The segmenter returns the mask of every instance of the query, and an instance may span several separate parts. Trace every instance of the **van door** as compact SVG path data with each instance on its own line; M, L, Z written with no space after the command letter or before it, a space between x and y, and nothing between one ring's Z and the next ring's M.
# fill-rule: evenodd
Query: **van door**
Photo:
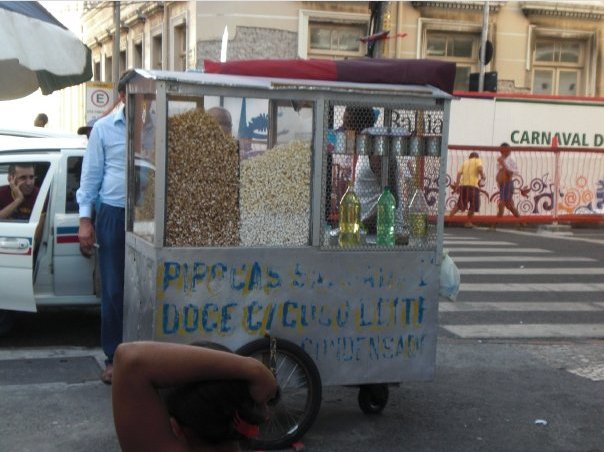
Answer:
M83 152L74 150L64 151L60 164L61 170L57 174L65 174L64 178L55 182L56 190L56 196L52 196L56 201L53 220L54 230L53 271L54 292L55 296L75 296L69 300L74 304L90 304L91 301L96 303L94 281L95 259L86 258L80 253L78 236L79 224L79 207L76 200L76 192L79 187L83 157Z
M38 192L33 203L33 208L25 207L10 218L0 219L0 309L36 312L36 303L34 295L34 273L37 254L41 239L40 233L44 225L48 203L49 190L52 182L55 164L48 161L33 160L29 155L28 158L16 156L14 161L8 161L4 157L0 163L0 199L6 199L7 189L10 200L10 187L8 181L9 172L17 162L17 168L29 165L33 165L35 173L35 187Z

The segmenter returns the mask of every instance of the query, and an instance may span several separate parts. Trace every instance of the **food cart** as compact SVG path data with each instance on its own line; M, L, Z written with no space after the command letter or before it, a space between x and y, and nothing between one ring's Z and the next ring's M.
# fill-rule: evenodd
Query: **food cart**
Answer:
M283 394L255 445L267 448L283 447L303 436L319 412L322 385L359 385L359 404L365 413L381 412L388 398L388 385L413 380L430 380L434 375L437 337L439 274L442 251L444 193L450 95L432 86L367 83L138 70L128 85L127 110L128 132L128 180L124 341L149 340L188 343L201 340L220 343L235 351L261 359L273 367ZM357 244L339 245L339 201L347 188L358 191L359 199L372 199L364 180L370 170L380 190L388 184L396 197L396 245L378 247L370 218L361 225ZM222 128L209 112L225 108L231 115L232 129ZM413 200L419 196L423 212L413 212Z

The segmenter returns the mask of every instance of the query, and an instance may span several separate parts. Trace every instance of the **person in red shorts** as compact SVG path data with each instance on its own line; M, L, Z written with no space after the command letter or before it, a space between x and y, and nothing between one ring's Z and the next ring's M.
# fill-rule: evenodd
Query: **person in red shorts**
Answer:
M505 209L507 208L516 218L520 217L520 215L514 204L513 199L514 189L513 176L518 173L518 168L516 162L511 156L511 149L508 143L502 143L500 147L500 155L497 159L498 167L498 171L496 176L496 180L499 187L499 197L497 217L502 217Z
M459 197L457 203L450 213L451 216L456 214L459 211L468 211L467 216L467 222L463 225L469 228L473 227L472 220L474 213L480 209L480 190L479 188L480 182L486 179L484 174L482 162L477 152L472 152L467 160L464 161L459 171L458 171L455 185L456 189L459 193Z

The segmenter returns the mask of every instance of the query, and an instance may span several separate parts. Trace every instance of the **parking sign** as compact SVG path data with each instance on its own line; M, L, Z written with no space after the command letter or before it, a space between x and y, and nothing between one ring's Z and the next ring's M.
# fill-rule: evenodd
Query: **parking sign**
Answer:
M86 121L87 125L89 122L98 118L107 110L107 108L113 104L113 84L108 82L102 82L94 81L86 83Z

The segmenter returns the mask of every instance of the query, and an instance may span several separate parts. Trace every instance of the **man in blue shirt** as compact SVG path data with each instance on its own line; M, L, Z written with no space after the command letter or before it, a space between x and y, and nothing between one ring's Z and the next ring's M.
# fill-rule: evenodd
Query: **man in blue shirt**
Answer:
M133 75L133 71L127 71L121 78L118 84L118 91L122 104L115 110L95 123L91 132L83 163L79 190L76 194L80 214L79 233L80 248L83 254L90 256L94 246L98 246L98 252L101 282L101 344L106 357L106 367L101 376L101 380L107 384L111 384L113 367L113 357L116 347L122 342L123 322L124 267L125 255L126 151L125 94L126 83ZM100 203L95 226L92 221L92 210L98 199Z

